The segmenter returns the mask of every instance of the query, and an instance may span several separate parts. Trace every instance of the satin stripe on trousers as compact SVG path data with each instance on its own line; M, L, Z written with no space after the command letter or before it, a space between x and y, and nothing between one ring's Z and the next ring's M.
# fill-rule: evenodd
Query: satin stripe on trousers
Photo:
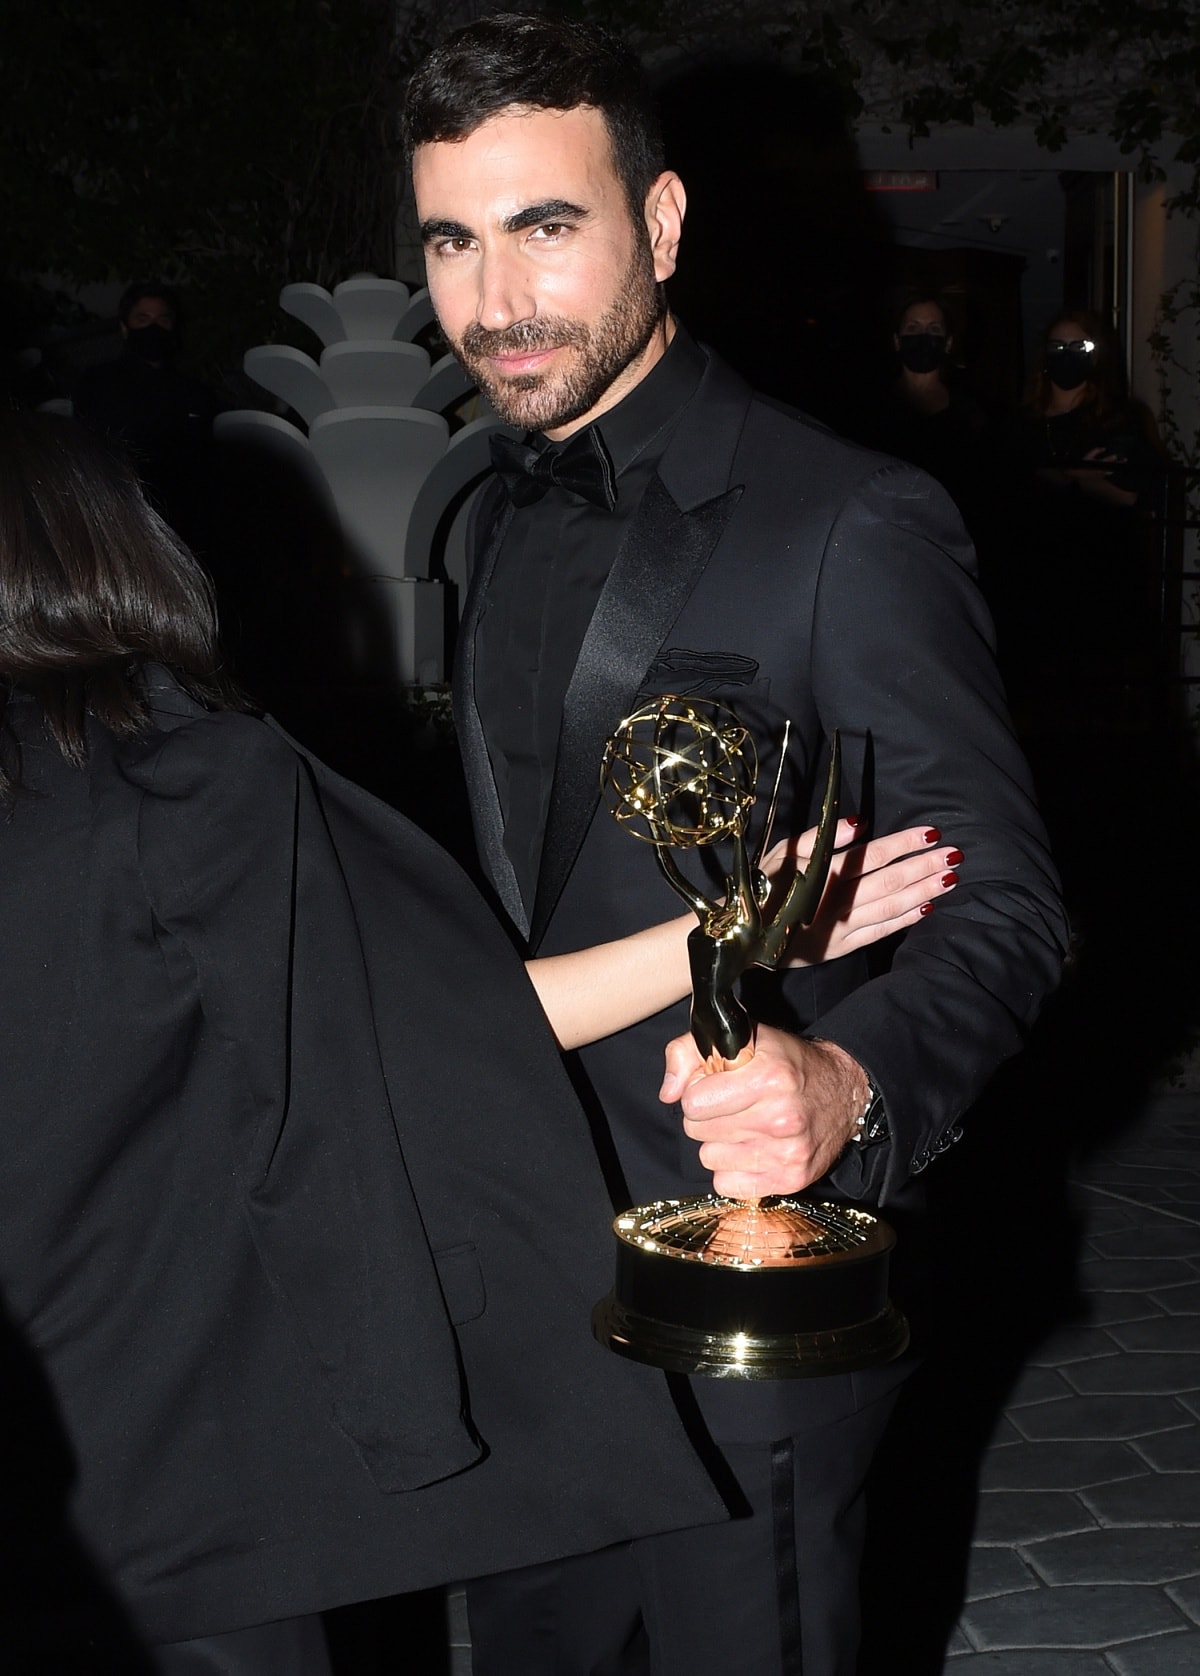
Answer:
M895 1402L895 1393L844 1420L772 1444L720 1446L752 1512L726 1524L647 1538L594 1554L471 1582L466 1586L474 1676L703 1676L853 1676L859 1639L858 1571L865 1525L863 1487L868 1467Z
M158 1646L151 1650L158 1676L333 1676L321 1616L309 1615L220 1635Z

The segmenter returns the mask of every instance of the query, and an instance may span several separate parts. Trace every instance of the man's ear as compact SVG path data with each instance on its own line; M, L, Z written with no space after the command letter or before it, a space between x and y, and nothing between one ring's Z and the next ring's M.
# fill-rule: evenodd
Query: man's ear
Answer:
M686 194L680 178L672 171L664 171L651 186L645 201L645 218L649 236L656 280L661 283L674 274L686 207Z

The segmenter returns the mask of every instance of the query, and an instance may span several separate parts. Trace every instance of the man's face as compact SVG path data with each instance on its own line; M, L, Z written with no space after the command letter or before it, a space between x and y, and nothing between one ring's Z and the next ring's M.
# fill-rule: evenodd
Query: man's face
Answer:
M646 218L635 222L613 164L607 130L600 112L585 107L563 112L513 107L489 119L464 139L418 146L412 173L432 299L448 342L504 420L561 438L617 403L646 373L665 349L670 329L663 318L659 283L672 272L684 199L676 177L664 174L648 194Z

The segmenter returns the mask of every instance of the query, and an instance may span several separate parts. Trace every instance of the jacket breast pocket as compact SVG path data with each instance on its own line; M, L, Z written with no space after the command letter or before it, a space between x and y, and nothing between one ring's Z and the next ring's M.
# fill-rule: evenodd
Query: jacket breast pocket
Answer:
M741 653L676 647L661 650L647 673L643 683L643 694L647 697L660 693L675 693L681 696L713 698L735 705L739 693L764 698L769 691L769 679L760 677L758 661Z
M461 1325L482 1316L486 1307L486 1291L475 1245L468 1242L434 1252L434 1258L439 1281L450 1320L455 1325Z
M637 702L639 707L648 704L658 695L670 694L705 705L716 703L732 713L748 732L753 748L751 755L761 765L779 745L785 719L771 708L771 676L761 673L757 660L738 652L673 647L662 650L645 676Z

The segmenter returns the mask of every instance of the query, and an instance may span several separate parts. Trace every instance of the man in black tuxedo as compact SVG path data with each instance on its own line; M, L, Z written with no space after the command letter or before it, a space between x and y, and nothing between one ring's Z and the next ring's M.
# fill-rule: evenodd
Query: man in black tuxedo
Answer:
M931 819L966 851L961 883L873 974L856 955L769 982L751 997L760 1024L754 1060L738 1070L701 1078L682 1007L581 1050L577 1068L628 1203L716 1188L748 1196L803 1188L882 1205L903 1222L919 1172L958 1135L958 1120L999 1062L1014 1051L1060 969L1064 931L1052 868L1006 713L970 548L950 500L917 470L857 449L752 392L667 313L662 288L675 266L685 206L683 184L664 164L635 60L602 31L512 14L470 24L433 53L410 82L406 122L431 291L444 333L502 416L528 434L498 453L498 477L482 497L455 684L460 735L483 866L523 945L542 956L589 947L672 917L678 905L656 869L599 806L599 767L605 740L643 691L702 693L729 701L764 746L793 723L779 831L799 831L814 817L835 727L842 733L846 795L881 831ZM868 1373L765 1384L690 1382L735 1516L728 1525L654 1538L469 1589L476 1673L738 1671L844 1676L854 1668L863 1479L907 1364ZM743 227L729 205L731 245L745 262L770 261L770 227ZM673 1033L668 1076L660 1091L662 1041Z

